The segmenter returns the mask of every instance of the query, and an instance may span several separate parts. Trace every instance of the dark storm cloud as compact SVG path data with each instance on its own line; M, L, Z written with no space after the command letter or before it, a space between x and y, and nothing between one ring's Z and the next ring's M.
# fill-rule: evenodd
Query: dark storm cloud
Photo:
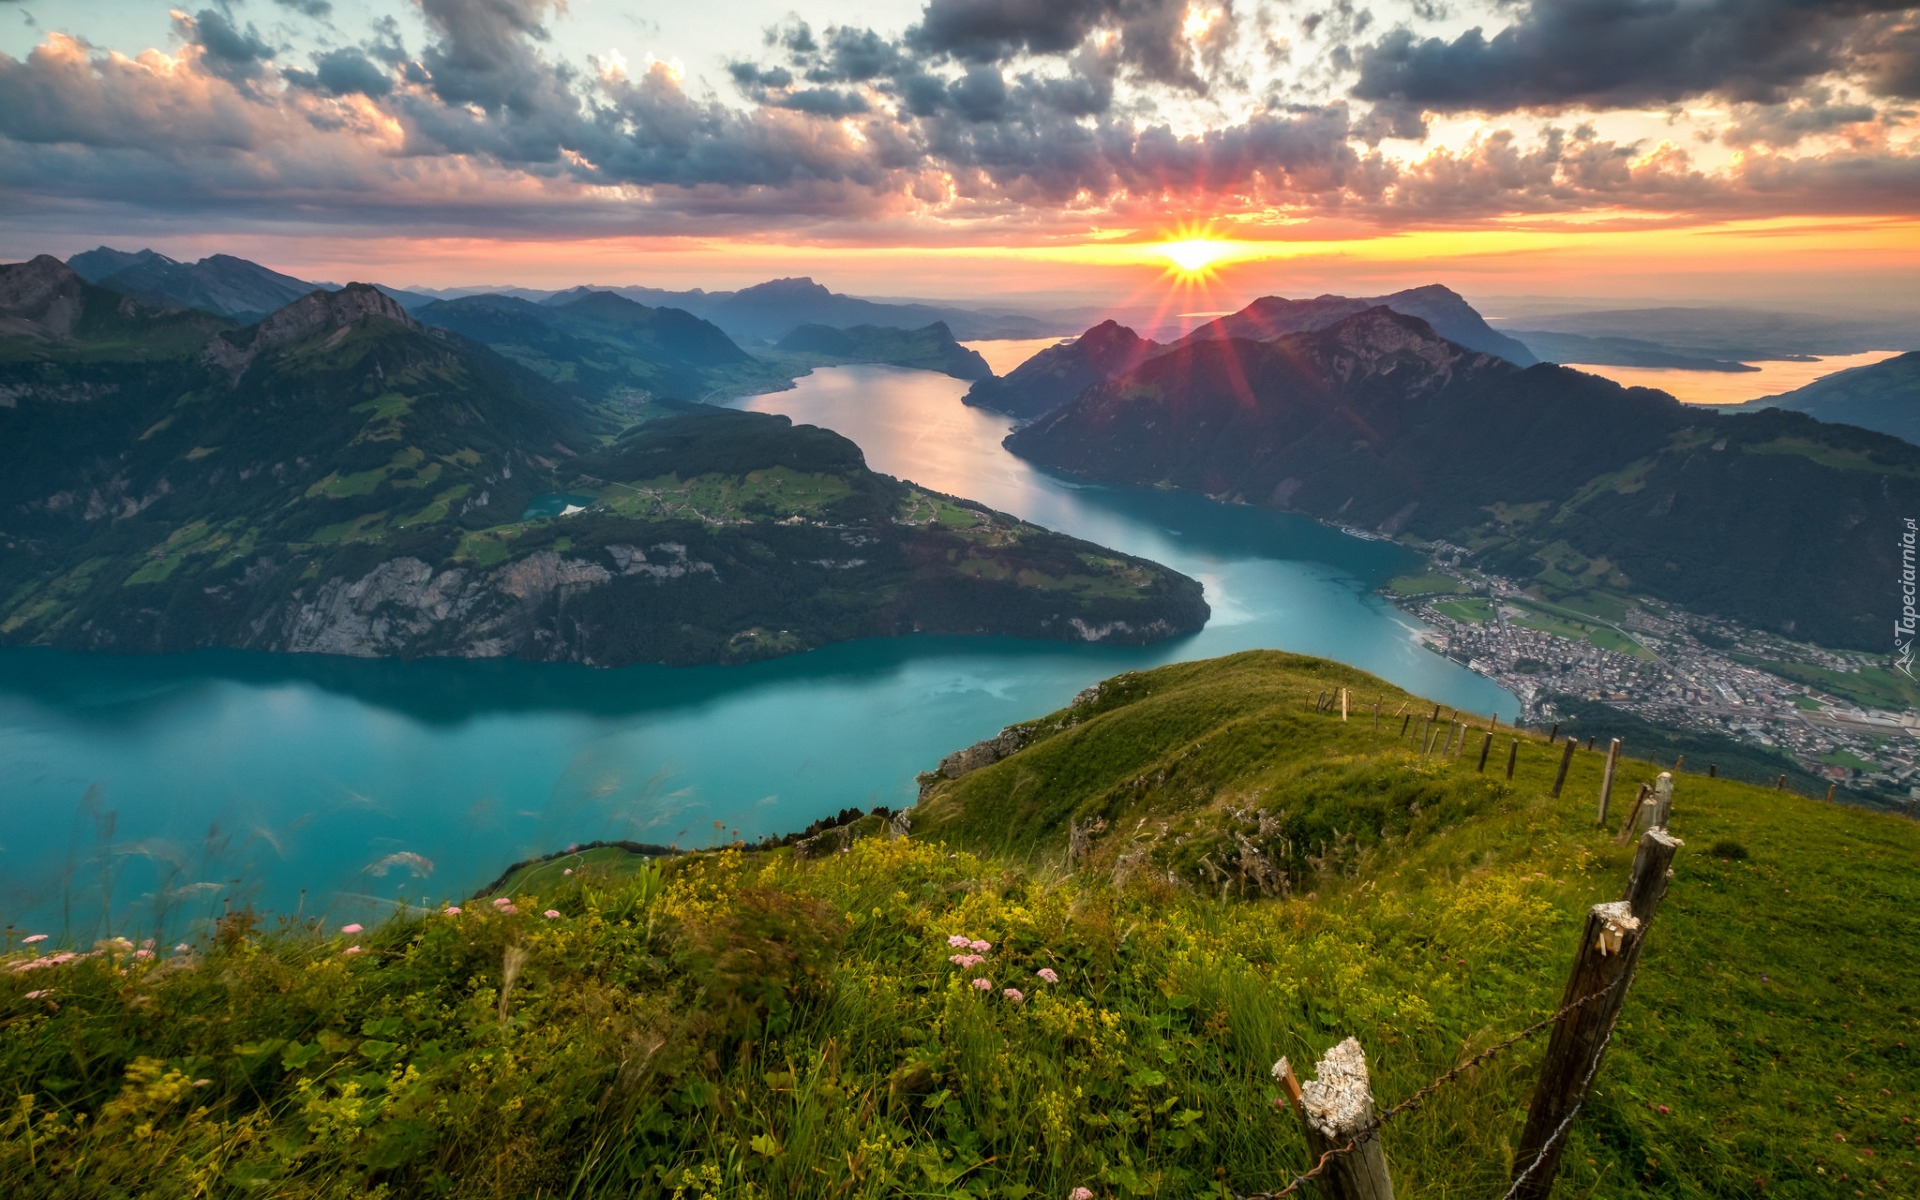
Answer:
M340 96L356 93L370 97L386 96L392 89L392 78L362 52L354 48L342 48L316 56L312 72L289 68L282 71L282 77L293 86Z
M1710 93L1736 101L1778 103L1806 80L1848 65L1847 47L1853 24L1864 15L1908 9L1912 0L1529 0L1512 25L1489 38L1477 27L1449 41L1420 37L1403 26L1358 51L1355 98L1405 102L1433 111L1482 111L1659 105Z
M311 17L323 17L330 14L333 6L330 0L275 0L275 3L283 7L289 8Z
M203 48L208 66L218 73L237 80L254 77L274 54L275 47L261 38L250 24L243 32L225 15L212 9L204 9L191 19L191 40Z
M1099 30L1115 33L1114 57L1144 80L1202 92L1208 89L1184 29L1189 10L1188 0L929 0L920 23L906 33L905 44L922 55L945 56L971 63L1003 62L1019 55L1061 55L1081 47ZM1233 20L1231 3L1225 3L1214 36L1222 41Z
M1849 48L1851 57L1860 65L1867 84L1876 95L1906 99L1920 99L1920 11L1910 11L1903 14L1889 14L1868 19Z

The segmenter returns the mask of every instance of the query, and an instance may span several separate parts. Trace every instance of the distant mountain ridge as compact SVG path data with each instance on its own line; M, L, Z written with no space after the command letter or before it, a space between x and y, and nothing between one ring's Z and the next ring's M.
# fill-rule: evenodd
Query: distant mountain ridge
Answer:
M1284 507L1388 535L1407 533L1470 548L1485 569L1563 587L1626 587L1691 608L1830 645L1880 647L1885 640L1885 582L1899 573L1886 514L1920 510L1920 449L1884 435L1777 410L1730 417L1548 363L1524 369L1443 339L1422 321L1377 307L1317 331L1261 342L1229 337L1178 347L1104 383L1006 438L1009 450L1044 465L1104 481L1199 491L1219 499Z
M1879 362L1836 372L1793 391L1756 399L1726 412L1756 412L1771 408L1802 412L1822 422L1845 424L1884 433L1920 446L1920 351L1911 351Z
M747 662L853 638L928 631L1138 644L1197 630L1208 615L1200 584L1173 571L874 473L846 438L772 416L681 403L623 434L582 396L454 331L426 326L371 284L312 292L245 328L193 309L157 309L94 285L51 257L0 266L0 554L0 643L140 653L214 646L362 656L514 657L599 664ZM609 298L587 298L553 312L627 338L698 319ZM711 353L745 356L709 325ZM529 518L557 497L573 516Z
M1425 321L1435 332L1461 346L1495 355L1519 366L1531 366L1539 360L1524 344L1493 329L1463 297L1443 285L1433 284L1366 299L1325 294L1310 300L1292 300L1276 296L1259 298L1237 312L1207 323L1172 344L1178 346L1229 337L1268 342L1284 335L1320 330L1370 308L1381 307Z
M1077 338L1041 350L1005 376L982 378L965 396L964 403L1028 419L1048 412L1090 387L1134 368L1165 348L1111 319L1087 330Z
M103 247L73 256L67 264L87 281L156 305L196 308L247 323L258 320L314 290L334 290L338 285L303 281L237 257L217 254L186 265L148 249L133 253Z
M875 363L936 371L963 380L985 380L992 376L991 368L978 352L959 344L944 322L938 322L913 330L865 325L842 328L826 325L802 325L777 342L774 349L789 353L820 355L837 360Z

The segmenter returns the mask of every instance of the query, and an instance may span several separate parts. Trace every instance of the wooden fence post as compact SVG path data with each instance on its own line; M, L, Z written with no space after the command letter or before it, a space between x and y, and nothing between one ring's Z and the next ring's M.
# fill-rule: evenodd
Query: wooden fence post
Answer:
M1511 780L1514 774L1517 760L1517 753L1520 740L1517 736L1511 739L1509 751L1507 758L1505 774L1506 779Z
M1678 756L1673 768L1673 773L1677 775L1682 770L1684 762L1684 754Z
M1411 719L1411 712L1404 714L1402 730L1400 732L1400 737L1404 738L1407 735Z
M1372 731L1377 732L1379 726L1381 705L1379 701L1376 701L1373 707L1373 716Z
M1717 764L1710 763L1708 772L1709 778L1717 778Z
M1555 722L1549 734L1547 741L1551 745L1557 738L1559 726L1559 722Z
M1783 774L1778 777L1775 787L1775 790L1784 790L1787 776Z
M1668 865L1679 842L1656 830L1643 838L1629 885L1629 899L1596 905L1589 911L1561 1008L1606 992L1555 1022L1515 1159L1513 1196L1523 1200L1545 1200L1551 1190L1570 1124L1588 1094L1622 1004L1650 922L1666 886Z
M1484 733L1483 744L1479 754L1477 769L1478 773L1484 773L1494 736L1491 729Z
M1347 722L1349 715L1349 695L1347 687L1341 687L1339 691L1341 718L1343 722Z
M1637 790L1635 799L1615 839L1616 844L1624 844L1637 833L1644 814L1650 817L1653 810L1652 800L1653 790L1650 784L1642 783Z
M1674 775L1669 772L1662 772L1653 783L1654 803L1654 810L1649 819L1643 822L1643 827L1651 829L1665 829L1669 826L1674 790Z
M1567 777L1571 761L1578 745L1577 740L1571 736L1565 744L1551 793L1552 798L1557 799L1561 797L1563 787Z
M1827 803L1832 803L1834 799L1835 790L1838 785L1830 783L1829 790L1826 797Z
M1378 1126L1365 1056L1357 1041L1350 1037L1329 1050L1316 1065L1316 1078L1302 1085L1294 1081L1290 1065L1284 1057L1272 1070L1301 1118L1310 1155L1316 1164L1325 1152L1358 1141L1351 1152L1335 1156L1316 1180L1329 1200L1392 1200L1393 1190L1384 1152L1377 1134Z
M1614 737L1611 741L1603 771L1602 779L1599 791L1597 824L1602 827L1607 823L1611 789L1613 784L1622 740Z

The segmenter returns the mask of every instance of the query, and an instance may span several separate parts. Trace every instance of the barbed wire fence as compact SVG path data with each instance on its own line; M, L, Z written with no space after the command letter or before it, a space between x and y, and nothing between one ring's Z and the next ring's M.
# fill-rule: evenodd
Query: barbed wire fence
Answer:
M1664 828L1671 806L1672 776L1664 772L1655 787L1663 803L1646 806L1647 816L1623 899L1590 908L1559 1009L1461 1062L1376 1116L1363 1051L1351 1037L1321 1058L1315 1079L1302 1086L1285 1057L1275 1064L1274 1074L1303 1127L1314 1164L1275 1190L1245 1194L1239 1200L1275 1200L1296 1194L1312 1180L1330 1200L1391 1200L1393 1191L1380 1134L1394 1119L1414 1110L1457 1078L1544 1031L1552 1031L1532 1097L1509 1188L1498 1200L1544 1200L1551 1190L1570 1129L1586 1101L1618 1019L1653 917L1670 881L1672 860L1681 843Z

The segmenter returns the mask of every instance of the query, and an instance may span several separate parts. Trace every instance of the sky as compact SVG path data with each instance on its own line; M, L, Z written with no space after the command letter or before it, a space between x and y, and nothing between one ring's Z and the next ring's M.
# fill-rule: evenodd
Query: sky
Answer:
M763 0L671 4L620 0L189 0L0 0L0 258L150 245L177 258L234 252L304 277L430 286L620 284L721 288L802 273L857 294L1070 302L1181 285L1196 305L1228 305L1256 294L1376 293L1436 281L1514 306L1651 301L1920 311L1920 10L1884 0ZM1169 272L1168 242L1209 241L1210 273Z

